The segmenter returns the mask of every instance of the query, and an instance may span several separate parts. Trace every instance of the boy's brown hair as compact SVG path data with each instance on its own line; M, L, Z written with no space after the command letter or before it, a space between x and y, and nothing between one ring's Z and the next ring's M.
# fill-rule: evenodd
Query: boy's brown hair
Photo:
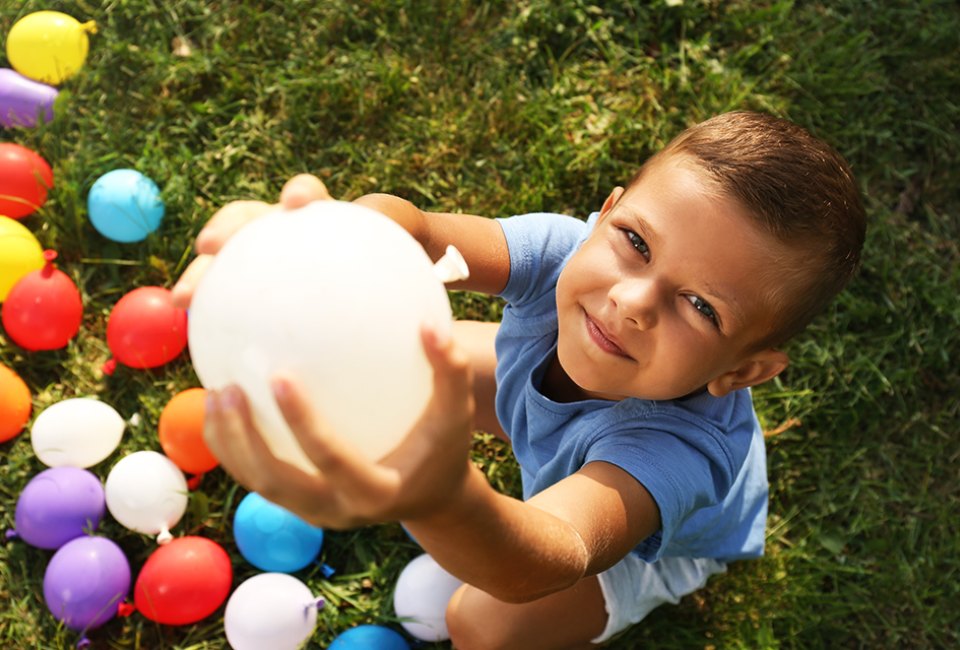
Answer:
M790 255L791 267L778 271L788 273L773 301L778 312L776 326L754 346L758 349L778 346L798 333L831 302L856 273L865 236L866 218L859 192L848 164L831 146L792 122L761 113L739 111L718 115L685 130L646 163L631 183L638 181L646 168L657 160L669 156L686 156L704 172L722 196L736 200L765 232L784 245L787 250L804 254Z

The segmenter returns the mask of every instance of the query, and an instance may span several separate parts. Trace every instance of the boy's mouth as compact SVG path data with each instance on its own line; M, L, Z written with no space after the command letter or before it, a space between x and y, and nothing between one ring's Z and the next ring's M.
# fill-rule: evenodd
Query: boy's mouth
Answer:
M602 350L610 354L626 358L630 358L629 356L615 339L596 321L591 316L585 312L585 320L586 328L591 340Z

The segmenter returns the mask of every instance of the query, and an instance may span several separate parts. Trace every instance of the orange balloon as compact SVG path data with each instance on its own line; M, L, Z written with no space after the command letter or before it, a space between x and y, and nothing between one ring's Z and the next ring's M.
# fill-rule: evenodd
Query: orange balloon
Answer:
M0 364L0 442L5 442L13 438L23 430L30 416L32 407L30 391L25 382L12 369Z
M206 445L203 438L206 394L204 388L190 388L175 395L164 408L159 419L158 432L160 443L167 457L183 471L190 474L201 474L216 468L218 462Z

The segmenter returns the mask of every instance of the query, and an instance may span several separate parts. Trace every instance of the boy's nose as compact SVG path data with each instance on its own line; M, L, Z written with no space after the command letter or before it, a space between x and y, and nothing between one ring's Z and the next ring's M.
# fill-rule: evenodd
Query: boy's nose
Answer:
M619 315L639 330L649 330L657 324L657 315L660 293L654 279L633 279L617 283L610 292L610 298L616 306Z

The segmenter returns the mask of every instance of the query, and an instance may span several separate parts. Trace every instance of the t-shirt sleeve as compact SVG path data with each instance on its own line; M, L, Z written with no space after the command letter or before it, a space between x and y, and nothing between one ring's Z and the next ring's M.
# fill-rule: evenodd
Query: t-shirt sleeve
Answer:
M586 461L603 461L616 465L631 475L647 489L658 506L661 520L661 530L641 544L642 554L650 559L658 558L660 549L670 543L675 533L691 513L721 503L730 489L736 471L720 440L702 431L699 436L690 436L653 429L636 429L605 436L590 448Z
M585 222L574 217L551 213L531 213L497 220L504 232L508 247L510 262L510 272L508 282L500 295L509 303L518 305L534 299L546 288L552 289L554 282L547 281L551 275L556 277L568 258L577 248L586 235L588 227Z

